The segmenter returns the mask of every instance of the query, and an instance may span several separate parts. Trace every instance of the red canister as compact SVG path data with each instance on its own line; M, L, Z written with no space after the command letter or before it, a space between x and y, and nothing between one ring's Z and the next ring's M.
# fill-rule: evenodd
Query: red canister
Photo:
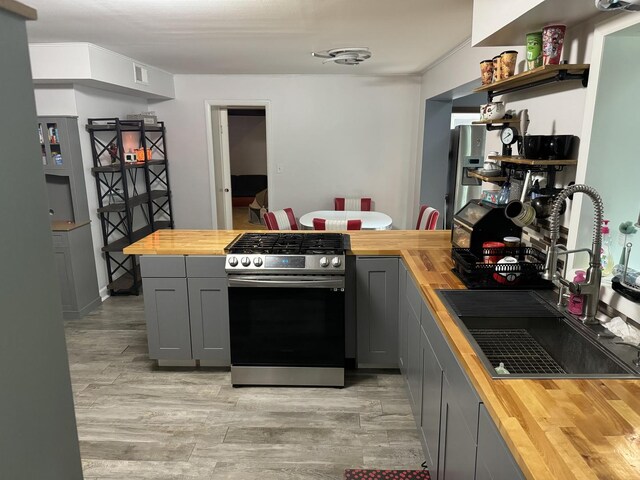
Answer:
M482 247L484 249L502 249L505 247L505 243L493 241L483 242ZM484 263L496 263L504 256L499 254L484 254Z

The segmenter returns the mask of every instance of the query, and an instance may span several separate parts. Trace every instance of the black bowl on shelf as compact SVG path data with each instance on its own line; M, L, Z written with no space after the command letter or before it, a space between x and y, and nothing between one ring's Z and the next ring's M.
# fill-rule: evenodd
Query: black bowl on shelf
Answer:
M546 146L547 159L557 160L570 158L572 150L574 138L574 135L553 135L547 137Z

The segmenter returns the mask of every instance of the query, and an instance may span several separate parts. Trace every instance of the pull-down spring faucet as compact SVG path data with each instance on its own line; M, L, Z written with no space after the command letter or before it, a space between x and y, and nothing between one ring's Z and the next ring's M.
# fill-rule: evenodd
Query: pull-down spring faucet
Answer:
M601 279L601 263L600 258L602 242L601 226L603 217L604 208L602 199L595 189L586 185L578 184L566 188L559 193L553 205L550 220L551 243L548 249L545 268L544 278L557 284L567 286L572 293L580 294L586 296L584 314L580 319L586 324L594 324L598 323L595 317L598 309ZM557 244L559 237L559 219L561 207L566 198L575 193L582 193L586 195L592 200L594 208L594 215L591 253L589 266L586 273L586 281L582 283L570 282L558 274L557 269L558 256L562 247Z

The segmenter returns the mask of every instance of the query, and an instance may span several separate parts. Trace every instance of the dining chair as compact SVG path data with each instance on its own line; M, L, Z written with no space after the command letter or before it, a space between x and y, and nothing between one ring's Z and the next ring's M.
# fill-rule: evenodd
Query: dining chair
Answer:
M419 213L416 228L416 230L435 230L436 228L437 221L439 217L439 212L435 209L426 205L421 205Z
M339 211L371 211L372 203L372 199L368 197L356 198L352 198L336 197L334 200L334 210Z
M268 230L298 230L297 224L292 208L284 208L286 209L269 212L264 213L264 219Z
M362 224L362 220L358 219L346 220L329 220L322 218L313 218L313 226L314 230L361 230Z

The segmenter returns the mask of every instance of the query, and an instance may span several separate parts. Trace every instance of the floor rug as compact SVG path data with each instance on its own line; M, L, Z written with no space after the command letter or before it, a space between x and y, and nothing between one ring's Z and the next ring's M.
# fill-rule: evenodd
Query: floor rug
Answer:
M425 480L430 480L430 476L428 470L374 470L352 469L347 469L344 478L346 480Z

